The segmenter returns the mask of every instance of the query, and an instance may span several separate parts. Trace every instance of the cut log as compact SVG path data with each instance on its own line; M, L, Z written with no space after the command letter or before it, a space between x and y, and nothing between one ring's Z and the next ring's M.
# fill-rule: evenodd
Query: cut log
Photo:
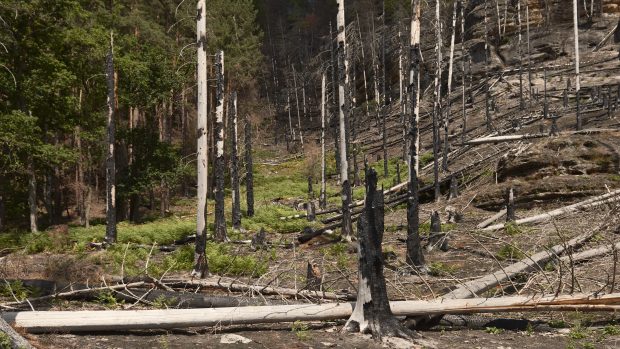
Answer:
M124 311L48 311L8 312L2 314L2 318L9 323L33 333L55 332L120 331L143 329L157 329L266 323L272 323L302 321L319 321L349 318L353 310L353 303L329 303L318 305L309 304L305 305L260 306L201 309L136 310ZM487 299L479 298L464 300L437 299L432 301L398 301L389 303L394 316L512 312L535 311L619 311L620 293L606 295L580 294L574 295L541 297L519 296Z
M514 223L518 225L521 224L536 223L546 221L554 217L565 214L573 213L579 210L581 210L599 206L608 203L616 202L620 200L619 193L620 195L620 190L616 190L609 193L589 199L584 201L560 208L538 215L516 220ZM490 231L500 229L504 227L504 224L496 224L484 228L483 231Z
M615 244L607 246L603 246L596 248L590 249L577 253L573 254L570 256L564 256L560 258L560 262L568 263L572 262L573 263L583 262L599 256L611 253L615 250L620 249L620 242Z

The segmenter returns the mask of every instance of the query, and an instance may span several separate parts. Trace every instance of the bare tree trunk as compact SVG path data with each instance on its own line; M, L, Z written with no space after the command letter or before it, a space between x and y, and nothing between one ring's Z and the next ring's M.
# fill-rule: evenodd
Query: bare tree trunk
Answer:
M405 82L405 69L403 39L400 28L400 23L399 25L398 37L399 49L399 93L400 111L402 131L402 160L407 162L407 121L406 98L407 94Z
M407 212L407 251L406 262L411 265L416 267L420 267L424 266L424 259L421 246L419 232L419 186L418 182L419 164L419 102L420 94L419 90L420 86L420 61L421 57L420 38L420 0L411 0L411 12L410 48L409 71L409 88L408 88L410 108L409 109L410 116L409 125L409 145L408 172L409 176L408 187Z
M532 105L532 82L531 59L530 35L529 12L529 5L526 5L526 26L527 44L528 66L528 76L529 98L528 97L529 104L529 108L531 111Z
M108 111L107 122L107 143L108 147L106 159L106 218L107 220L105 242L108 244L115 244L117 239L116 218L116 205L115 154L114 148L115 146L115 93L114 64L113 35L111 31L110 36L110 50L107 57L106 72L108 93L107 98Z
M381 246L384 229L384 199L382 190L377 190L377 175L374 169L366 170L366 196L364 210L358 222L359 250L358 248L359 274L357 301L355 307L343 330L353 332L371 333L374 337L380 339L384 336L395 336L409 338L414 338L414 333L403 326L394 316L390 308L385 279L383 272L383 258Z
M334 42L337 42L333 35L332 27L332 23L330 21L330 47L331 63L332 85L331 102L332 102L330 122L329 121L330 126L334 122L333 133L335 146L336 170L340 174L340 147L338 146L339 132L339 123L335 122L337 111L339 110L338 103L338 95L337 97L338 89L336 86L339 86L337 78L338 62L334 48Z
M579 107L580 107L580 87L579 46L579 31L578 24L579 26L578 16L579 18L577 0L573 0L573 16L574 36L575 58L575 70L576 86L575 84L577 100L576 123L576 130L581 130L582 124Z
M245 125L244 129L245 143L245 155L246 177L245 181L246 183L246 201L247 209L246 214L248 218L254 216L254 203L253 180L253 169L252 148L251 123L249 119L247 113L245 116Z
M488 28L488 0L485 0L484 7L484 41L485 43L484 47L485 51L485 76L487 81L485 85L485 111L487 131L492 131L491 117L490 112L490 88L488 80L489 80L489 51Z
M345 21L345 7L344 0L338 0L337 28L338 34L338 42L339 98L338 102L339 108L339 148L340 176L342 187L342 211L343 217L341 234L345 239L350 240L352 234L350 205L351 201L351 187L348 178L347 147L346 141L347 129L347 113L349 112L346 89L348 88L348 62L346 52L347 51L345 30L346 26Z
M387 83L386 78L386 59L385 57L387 28L385 24L385 19L386 15L385 8L385 0L383 0L382 3L382 28L381 56L382 74L382 96L383 102L381 107L382 121L382 138L384 178L388 176L388 164L387 141L387 132L386 121L388 109L387 103L388 103L387 91L386 87Z
M518 22L518 43L519 65L519 106L522 111L525 107L523 96L523 76L522 72L523 68L522 45L522 31L521 8L521 0L517 0L517 8L518 16L517 14Z
M448 155L450 147L449 142L449 122L451 111L451 93L452 87L453 65L454 51L456 31L457 9L457 2L454 2L453 7L452 34L451 39L450 54L449 67L448 80L447 103L447 110L445 115L444 124L444 138L443 161L443 169L448 172Z
M239 184L238 155L238 126L237 103L237 92L233 92L230 97L228 112L230 116L230 121L229 125L230 129L231 159L231 172L232 206L232 225L233 229L239 230L241 226L240 189Z
M441 100L442 53L441 21L440 18L440 1L436 1L436 49L436 61L435 84L434 97L433 120L433 148L434 180L434 195L435 201L439 201L441 196L439 177L439 148L440 144L439 125L442 113Z
M369 119L369 105L367 81L366 68L366 62L365 57L364 44L361 29L361 22L360 22L358 13L356 12L357 21L358 25L358 31L360 43L362 63L362 67L364 88L365 97L366 111L366 118Z
M206 57L207 53L206 40L206 11L205 0L199 0L197 4L197 222L195 248L194 265L192 275L203 278L209 274L207 257L205 252L206 242L206 214L208 183L208 148L207 125L207 72Z
M36 184L36 177L34 167L34 162L31 156L28 161L28 200L29 210L30 232L38 232L37 221L37 211Z
M300 138L302 154L304 153L304 146L303 135L301 127L301 122L300 109L298 96L296 78L296 72L294 66L295 65L291 65L293 74L294 84L294 89L296 106L297 112L298 130Z
M514 196L514 190L511 186L506 192L506 222L514 222L516 219L515 213Z
M224 57L224 52L220 50L216 52L215 63L216 87L216 120L215 125L216 151L215 166L214 170L215 174L215 227L214 236L215 240L221 242L229 240L226 231L226 227L224 201L225 168L224 149Z
M326 102L326 74L324 73L322 74L321 105L321 190L320 194L319 205L321 209L326 209L326 174L325 151L325 124Z
M465 5L462 0L459 0L460 11L461 17L461 66L462 74L461 78L462 82L462 114L463 122L462 129L461 142L465 142L465 136L467 132L467 126L466 103L466 85L465 62L465 22L464 9Z

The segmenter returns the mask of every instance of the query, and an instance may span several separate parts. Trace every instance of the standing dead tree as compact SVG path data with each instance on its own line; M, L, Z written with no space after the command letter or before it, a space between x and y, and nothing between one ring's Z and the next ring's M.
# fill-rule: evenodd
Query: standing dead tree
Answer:
M579 27L578 29L579 22L578 7L577 0L573 0L573 16L574 38L575 60L575 78L576 100L577 105L576 116L576 130L581 130L582 125L582 121L580 117L580 80L579 57Z
M194 266L192 273L193 276L204 277L208 274L208 267L207 258L205 253L206 237L206 210L207 202L208 158L207 119L207 77L206 54L206 13L205 0L199 0L197 6L197 221L195 247Z
M460 11L461 29L461 63L462 103L462 125L461 142L465 142L465 136L467 132L467 125L466 102L466 84L465 61L465 25L464 8L464 4L462 0L459 0Z
M111 31L110 36L110 49L107 57L106 64L107 98L108 115L107 116L107 144L108 146L106 158L106 220L107 220L105 241L108 245L116 243L117 237L116 214L116 182L115 175L116 171L115 156L115 93L114 64L113 34Z
M449 144L449 122L451 111L451 97L452 83L453 67L454 51L456 31L457 9L457 2L454 2L453 7L452 30L450 52L448 75L447 100L447 108L444 119L444 140L443 159L442 166L444 171L448 171L448 155L450 147Z
M377 174L375 170L366 168L366 194L364 210L358 222L358 237L359 241L358 258L359 263L358 270L359 275L357 301L353 311L343 330L353 332L371 333L375 338L380 339L384 336L394 336L414 339L415 333L403 326L396 318L391 311L386 287L386 282L383 273L383 258L381 245L384 231L384 199L382 190L377 190Z
M247 114L245 116L244 137L245 135L245 159L246 175L245 179L246 189L246 203L247 209L246 214L248 218L254 216L254 203L253 180L253 167L252 148L251 123Z
M231 151L230 155L231 163L231 169L232 209L232 225L233 229L239 230L241 226L240 189L239 180L238 155L238 125L237 102L237 93L235 90L230 97L228 111L229 116L230 138Z
M324 73L322 74L321 95L321 139L320 137L321 145L321 188L319 200L319 207L324 210L327 206L326 179L325 139L325 124L326 102L326 74Z
M436 201L440 200L441 196L439 178L439 148L440 144L439 123L442 114L441 97L441 86L442 64L442 41L441 32L440 1L436 1L436 29L436 42L435 46L436 54L436 66L434 92L434 102L432 122L433 134L433 158L434 180L434 196Z
M216 52L215 61L216 89L216 107L215 136L216 142L215 177L215 225L214 238L218 241L228 241L226 230L226 225L224 209L224 198L225 167L224 150L224 52L220 50Z
M409 136L408 169L409 179L407 185L408 190L407 205L407 254L406 259L407 263L413 266L420 267L424 266L424 258L422 251L419 233L419 185L418 181L419 165L419 130L420 66L421 55L420 38L420 0L411 0L411 19L409 73L409 85L408 89L410 106L409 111Z
M339 129L339 149L340 177L342 188L342 212L343 216L341 233L347 240L351 239L352 230L350 206L351 200L351 186L348 178L347 147L346 139L347 131L347 114L349 111L347 100L348 76L348 61L346 53L345 12L345 5L344 0L338 0L337 27L338 84Z

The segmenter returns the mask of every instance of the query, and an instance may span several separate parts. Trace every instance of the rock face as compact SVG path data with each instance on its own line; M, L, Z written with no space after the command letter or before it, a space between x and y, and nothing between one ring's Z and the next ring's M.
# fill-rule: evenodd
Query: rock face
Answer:
M474 202L477 207L497 210L504 205L503 194L508 186L514 186L516 193L516 203L521 206L531 206L561 200L566 200L594 195L605 191L605 185L612 187L617 187L620 180L620 156L617 149L620 142L620 133L615 132L605 134L595 138L584 135L573 135L547 139L533 145L526 151L519 154L508 154L498 161L496 174L498 183L476 197Z

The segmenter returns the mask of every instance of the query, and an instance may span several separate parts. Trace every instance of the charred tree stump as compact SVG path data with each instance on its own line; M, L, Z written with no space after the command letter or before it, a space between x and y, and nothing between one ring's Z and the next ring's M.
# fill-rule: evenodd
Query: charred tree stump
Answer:
M256 250L263 249L266 245L266 233L264 229L265 228L261 228L259 232L254 235L251 240L251 249Z
M439 246L442 251L448 251L448 245L447 241L446 234L442 233L442 230L440 216L438 211L433 211L431 214L431 222L429 236L428 244L426 246L427 251L432 251L435 247Z
M246 199L247 211L246 213L247 217L252 217L254 214L254 204L253 181L253 171L252 148L251 123L246 113L245 120L245 155L246 177L245 181L246 187Z
M507 211L506 216L506 222L514 222L516 219L515 213L514 198L514 190L511 186L506 192L506 207Z
M241 218L240 195L239 177L238 158L238 138L237 115L237 92L232 92L229 103L229 108L228 112L230 117L229 121L231 145L231 172L232 206L232 225L233 229L238 230L241 228Z
M455 175L453 174L451 177L450 183L449 200L456 199L458 196L458 180L457 180Z
M308 260L307 267L306 285L305 290L318 291L321 289L322 280L320 268L314 263Z
M224 147L224 84L224 52L220 50L216 54L215 63L216 85L216 113L215 132L216 142L215 177L215 226L214 237L216 241L228 241L226 230L225 212L224 205L224 192L225 170Z
M434 210L431 214L430 232L433 233L440 233L441 231L441 223L440 216L438 211Z
M310 221L314 221L316 218L316 213L315 206L314 202L310 200L307 204L307 220Z
M402 325L394 316L390 308L383 271L383 256L381 246L384 229L384 199L382 190L377 190L377 172L373 169L368 169L366 173L366 194L364 211L358 222L358 235L359 247L358 251L359 265L359 275L357 301L352 314L342 330L352 332L371 333L375 339L380 339L385 336L393 336L407 338L415 338L416 334Z

